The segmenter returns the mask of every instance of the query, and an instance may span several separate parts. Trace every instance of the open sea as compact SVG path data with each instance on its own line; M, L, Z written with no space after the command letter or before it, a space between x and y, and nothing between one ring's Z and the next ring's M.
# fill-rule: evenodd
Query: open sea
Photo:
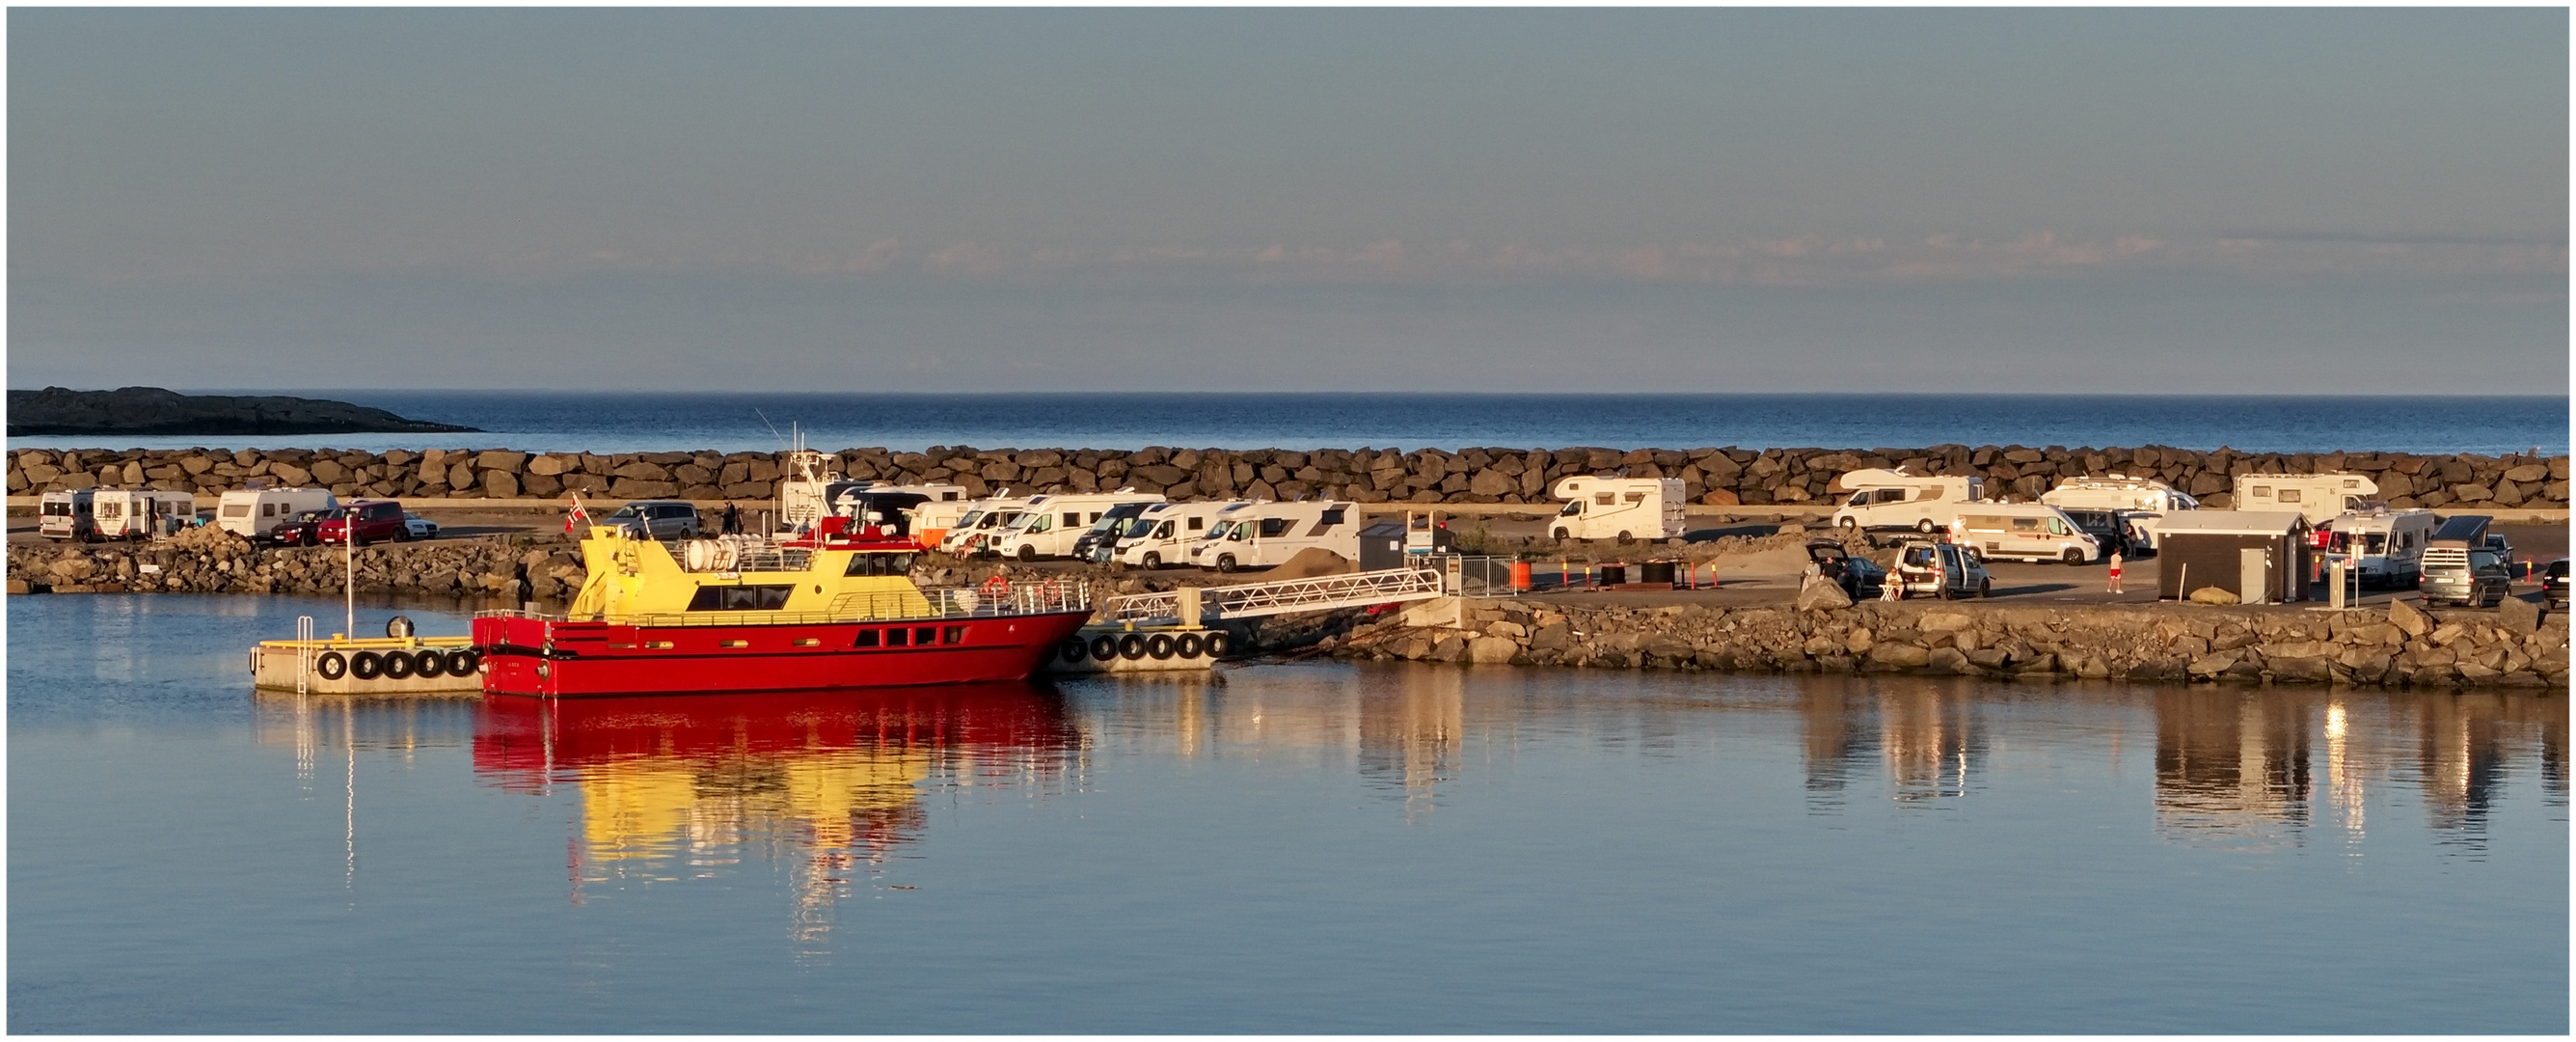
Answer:
M601 393L342 390L300 393L383 408L409 418L477 427L486 433L439 435L332 435L267 438L10 437L12 448L330 447L376 451L394 448L511 448L526 451L768 451L783 448L788 431L800 428L814 448L969 446L977 448L1356 448L1569 447L1909 448L1940 444L2094 447L2154 445L2256 452L2567 453L2570 403L2566 394L2486 397L1702 394L1129 393L993 394Z

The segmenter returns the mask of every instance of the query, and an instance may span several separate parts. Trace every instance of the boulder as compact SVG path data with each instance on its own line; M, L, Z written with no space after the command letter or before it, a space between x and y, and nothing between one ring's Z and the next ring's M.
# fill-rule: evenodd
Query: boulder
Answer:
M2498 605L2498 619L2503 626L2512 632L2527 635L2537 633L2543 617L2543 610L2538 604L2512 596L2507 596Z
M1810 575L1803 583L1795 601L1795 608L1800 611L1812 611L1831 610L1851 607L1853 603L1848 594L1836 583L1819 575Z
M1866 657L1870 662L1901 668L1918 668L1928 664L1931 654L1930 650L1913 644L1893 642L1880 642L1872 647Z
M2237 594L2215 586L2206 586L2192 591L2188 598L2191 602L2212 605L2233 605L2241 602Z
M2421 610L2402 600L2391 600L2388 608L2389 622L2409 637L2422 637L2432 628L2430 620Z
M1508 663L1519 650L1518 644L1508 637L1496 636L1482 636L1469 641L1466 648L1467 661L1478 663Z

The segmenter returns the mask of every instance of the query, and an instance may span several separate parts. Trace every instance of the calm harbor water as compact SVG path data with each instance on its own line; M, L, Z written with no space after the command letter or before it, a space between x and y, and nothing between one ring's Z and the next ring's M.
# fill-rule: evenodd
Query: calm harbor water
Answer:
M927 446L1140 448L1503 447L1919 447L1940 444L2223 447L2252 452L2397 451L2423 453L2568 452L2569 404L2564 394L2511 397L1946 394L1428 394L1424 393L688 394L350 390L306 393L352 401L419 419L476 427L487 433L454 435L331 435L251 439L49 437L8 439L13 448L337 447L342 448L504 447L530 451L770 451L783 447L772 431L800 424L816 449L882 446L910 452Z
M2439 695L1300 664L1228 669L1216 680L1064 683L786 697L368 702L251 694L244 649L338 603L284 598L96 595L12 598L9 606L9 1029L19 1032L2564 1032L2568 1027L2568 714L2565 696ZM427 633L460 629L456 613L410 608Z

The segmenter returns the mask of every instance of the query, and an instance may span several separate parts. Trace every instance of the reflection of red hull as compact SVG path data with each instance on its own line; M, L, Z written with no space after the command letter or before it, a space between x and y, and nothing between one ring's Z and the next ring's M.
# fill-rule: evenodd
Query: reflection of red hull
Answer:
M474 755L475 771L513 787L532 787L546 781L552 771L573 771L634 758L788 757L820 751L886 747L949 747L1068 748L1075 739L1056 698L1044 687L1014 682L911 688L878 688L781 694L703 694L572 701L517 697L485 698L475 714Z
M474 619L472 636L485 655L484 689L487 693L567 696L819 690L1022 680L1036 670L1088 617L1086 610L1040 614L967 617L896 622L779 623L730 626L644 626L492 616ZM899 631L906 643L895 647L891 631ZM858 647L863 634L876 646Z

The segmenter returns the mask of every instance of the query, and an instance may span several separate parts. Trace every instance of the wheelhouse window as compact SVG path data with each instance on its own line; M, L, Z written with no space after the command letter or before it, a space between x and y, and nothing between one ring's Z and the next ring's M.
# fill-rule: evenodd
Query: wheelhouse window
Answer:
M696 591L686 611L770 611L783 609L794 589L793 585L753 585L749 586L705 586Z
M854 648L871 648L881 646L882 638L882 631L873 628L859 630L855 636Z
M845 577L905 575L910 572L913 555L908 553L864 553L853 555L845 568Z
M885 647L898 647L909 646L910 630L898 627L885 630Z
M964 643L967 627L963 625L953 625L944 627L941 632L941 643L951 645Z

